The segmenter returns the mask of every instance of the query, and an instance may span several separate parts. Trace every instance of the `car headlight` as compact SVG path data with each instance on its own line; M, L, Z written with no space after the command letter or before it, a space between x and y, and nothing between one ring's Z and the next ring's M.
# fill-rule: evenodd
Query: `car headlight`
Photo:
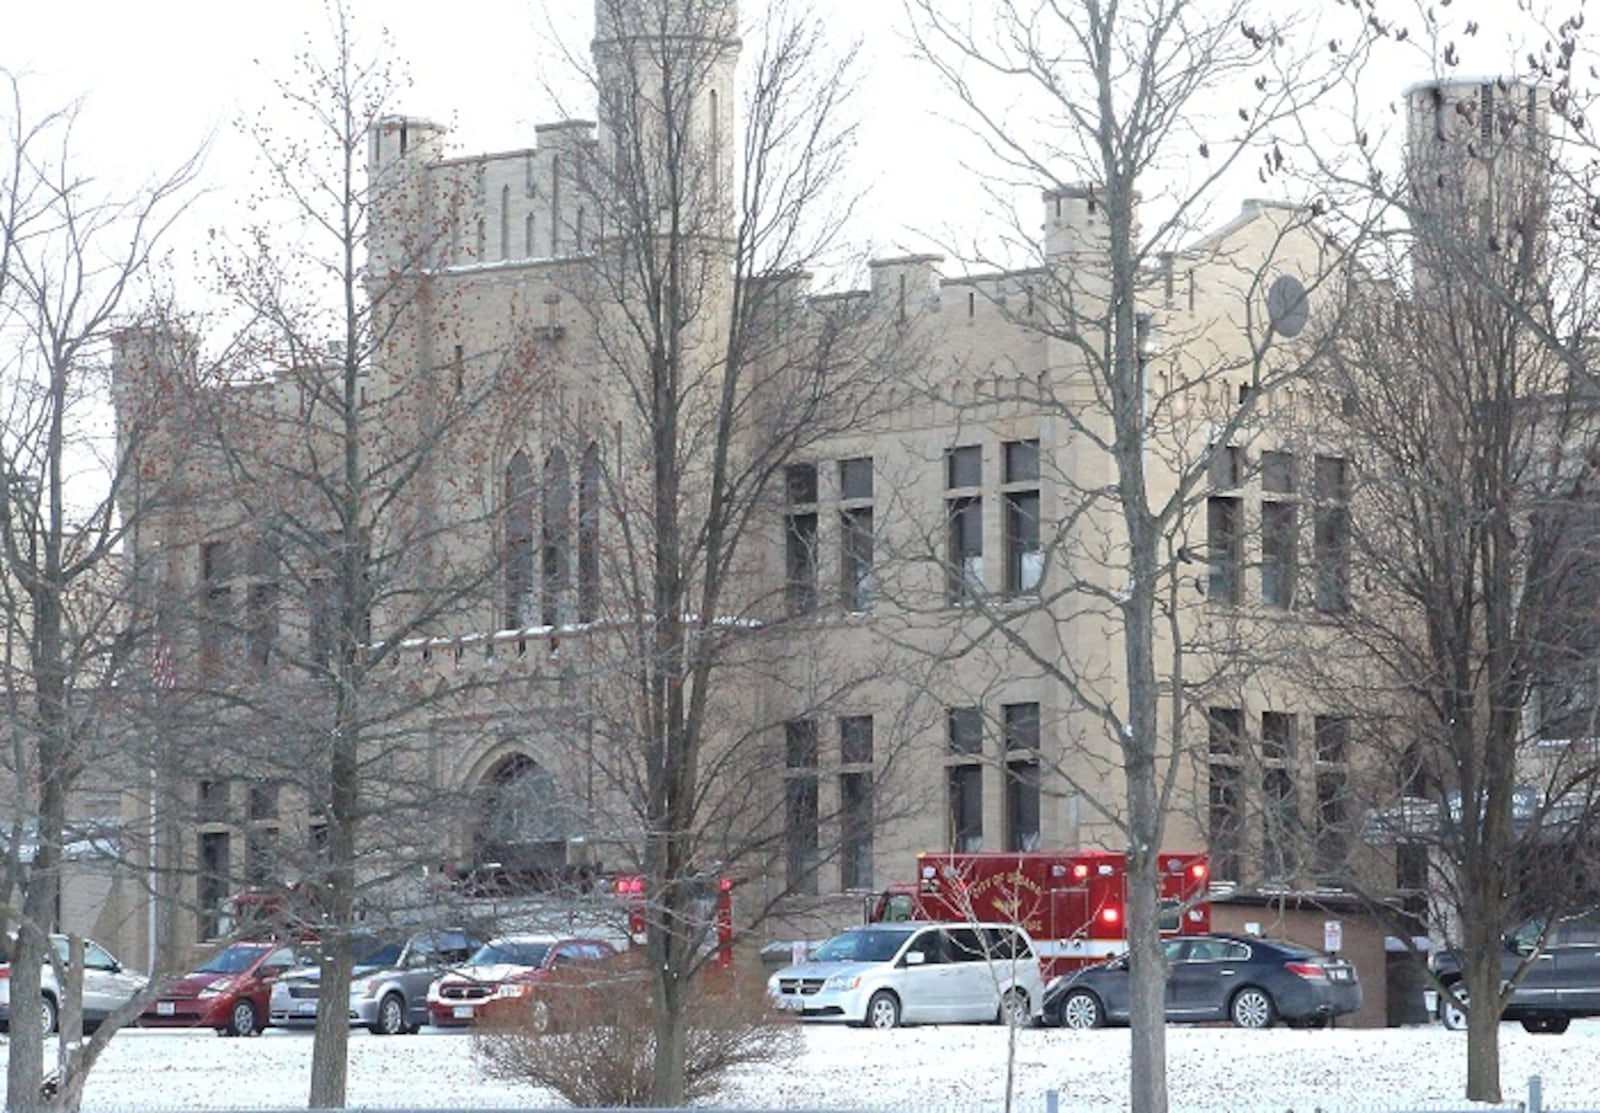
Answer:
M841 991L852 990L858 987L862 980L860 974L835 974L826 980L823 987L826 990Z
M530 983L518 983L508 982L498 985L495 996L501 998L519 998L527 995L531 992L533 987Z
M366 979L352 984L351 998L370 998L375 995L382 982L377 979Z
M196 995L200 998L213 998L225 992L231 986L231 979L223 978L214 981L202 988Z
M1063 975L1058 975L1051 978L1045 985L1045 991L1048 993L1052 992L1059 986L1063 984L1067 981L1067 976Z

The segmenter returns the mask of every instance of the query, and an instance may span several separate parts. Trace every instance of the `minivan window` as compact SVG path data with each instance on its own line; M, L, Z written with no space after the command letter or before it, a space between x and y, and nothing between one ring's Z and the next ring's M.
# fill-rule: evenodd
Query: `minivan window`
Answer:
M823 943L811 957L815 961L886 961L893 958L906 938L905 931L864 929L845 932Z
M984 943L980 940L977 930L972 928L956 928L948 931L947 938L950 947L949 956L951 962L973 962L982 961L987 957Z

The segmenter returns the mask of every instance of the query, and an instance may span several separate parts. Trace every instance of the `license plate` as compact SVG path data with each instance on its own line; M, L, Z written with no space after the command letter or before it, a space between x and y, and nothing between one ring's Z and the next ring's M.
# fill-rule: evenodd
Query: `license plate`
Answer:
M779 1008L786 1010L799 1010L803 1008L803 1003L796 997L784 995L778 997L777 1002Z
M301 1016L313 1016L316 1014L317 1006L315 1002L301 1002L297 1004L297 1014Z
M453 1008L452 1016L456 1019L472 1019L475 1015L475 1010L473 1006L467 1005L458 1005Z
M162 1001L157 1003L156 1008L157 1015L164 1016L171 1016L175 1014L175 1003L168 1001Z
M1350 971L1340 968L1336 968L1329 971L1331 980L1336 981L1346 981L1350 980Z

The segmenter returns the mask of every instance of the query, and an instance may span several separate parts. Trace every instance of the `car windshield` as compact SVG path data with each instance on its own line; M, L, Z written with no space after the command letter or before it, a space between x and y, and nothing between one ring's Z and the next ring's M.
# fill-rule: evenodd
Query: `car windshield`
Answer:
M237 945L226 948L197 969L197 973L236 974L245 972L264 954L264 948L257 946L244 946Z
M816 961L885 961L893 957L907 938L905 931L863 929L845 932L825 942L811 957Z
M506 964L534 967L541 966L550 948L550 944L546 942L523 942L508 940L497 940L481 947L469 960L470 965L485 966Z
M363 967L384 966L391 966L397 964L402 950L402 944L398 942L387 942L371 946L363 953L359 953L354 965Z

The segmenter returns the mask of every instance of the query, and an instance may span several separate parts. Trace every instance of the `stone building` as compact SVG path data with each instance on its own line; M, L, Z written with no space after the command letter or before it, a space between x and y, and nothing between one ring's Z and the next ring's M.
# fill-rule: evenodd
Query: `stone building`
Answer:
M708 795L761 801L734 814L749 830L706 843L706 867L739 875L741 907L766 913L763 937L811 937L859 917L863 897L909 875L917 850L1122 847L1123 780L1112 710L1125 686L1116 608L1127 577L1096 353L1080 342L1109 309L1096 267L1108 228L1092 184L1044 191L1036 264L1005 273L944 275L934 255L875 260L867 289L813 297L799 275L765 276L774 322L849 313L861 391L832 399L826 427L786 455L742 533L738 575L717 621L750 637L718 705L727 751L761 744L762 762L724 767ZM406 294L359 370L368 472L432 445L384 519L373 520L372 552L396 553L369 614L369 643L386 645L386 767L398 785L392 832L414 851L406 875L426 894L465 883L532 892L557 879L641 869L628 740L605 724L631 676L621 649L641 617L622 604L619 535L639 525L650 454L610 359L629 304L601 264L638 248L607 190L620 148L657 142L622 106L682 27L645 24L648 6L597 3L598 121L539 125L529 146L476 157L446 157L446 129L420 118L384 117L369 132L369 291ZM1340 403L1300 371L1359 277L1309 212L1247 200L1236 218L1151 267L1139 311L1148 491L1175 508L1164 544L1162 656L1169 847L1209 849L1219 891L1314 898L1360 872L1369 890L1395 889L1395 848L1358 846L1377 781L1363 765L1359 708L1299 683L1292 650L1361 589L1349 556L1347 451L1318 430L1320 408ZM326 823L289 734L331 652L324 620L340 605L324 572L265 540L334 528L306 472L273 485L194 433L199 425L250 431L252 457L285 459L338 446L340 430L306 413L338 351L223 382L184 375L129 335L118 364L118 406L170 406L165 441L144 448L142 470L163 498L147 510L131 565L167 603L158 625L177 664L152 729L163 737L230 737L208 769L188 747L157 795L176 819L163 830L165 943L177 949L228 928L226 896L309 877ZM710 5L686 132L706 278L684 334L700 371L718 368L735 285L718 277L734 216L737 17L732 1ZM155 920L135 915L116 944L139 955Z

